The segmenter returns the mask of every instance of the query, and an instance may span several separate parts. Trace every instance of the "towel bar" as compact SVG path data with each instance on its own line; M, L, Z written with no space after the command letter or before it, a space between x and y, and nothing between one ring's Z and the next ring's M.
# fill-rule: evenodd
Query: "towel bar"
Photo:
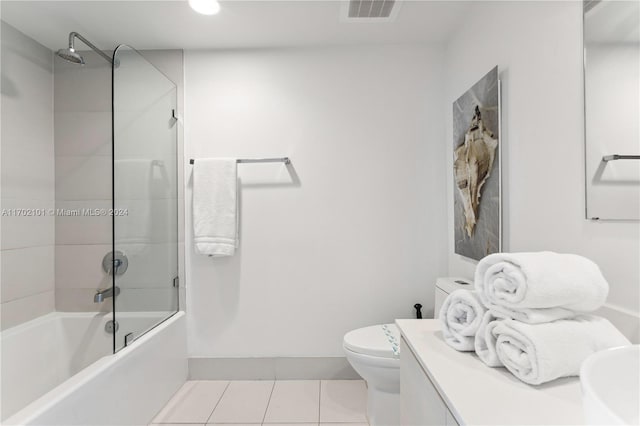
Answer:
M286 164L290 164L291 162L289 158L287 157L283 157L281 158L273 158L251 159L239 159L238 158L237 163L257 163L278 162L282 162ZM193 165L195 161L194 159L190 159L189 163Z
M611 155L603 156L602 161L606 162L611 161L617 160L634 159L640 159L640 155L626 155L615 154Z

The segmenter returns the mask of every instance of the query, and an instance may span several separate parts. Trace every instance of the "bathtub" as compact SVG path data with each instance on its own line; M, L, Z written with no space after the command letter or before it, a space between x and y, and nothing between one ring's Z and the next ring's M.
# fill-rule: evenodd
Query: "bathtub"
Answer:
M71 313L55 312L3 331L0 336L2 352L1 373L2 425L146 425L187 379L186 329L184 312L177 313L117 353L112 354L113 334L105 332L105 325L113 315L102 313ZM146 329L163 317L161 313L117 313L117 320L122 330Z

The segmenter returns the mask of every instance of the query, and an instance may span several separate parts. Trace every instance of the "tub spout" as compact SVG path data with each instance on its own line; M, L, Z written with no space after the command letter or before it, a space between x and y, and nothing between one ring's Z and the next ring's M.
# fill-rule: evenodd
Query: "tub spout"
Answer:
M94 303L101 303L107 298L109 298L120 295L120 289L117 285L113 287L109 287L104 289L99 289L97 290L95 295L94 296Z

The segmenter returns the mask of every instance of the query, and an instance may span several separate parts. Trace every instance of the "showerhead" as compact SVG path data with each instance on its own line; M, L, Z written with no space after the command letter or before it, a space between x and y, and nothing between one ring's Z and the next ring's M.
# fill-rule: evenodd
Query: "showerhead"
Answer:
M76 32L71 32L69 35L69 41L68 48L58 50L55 54L63 59L73 63L78 64L84 65L85 63L84 58L80 54L76 52L74 46L74 42L75 38L78 38L108 62L114 64L111 58L81 35Z
M61 49L56 52L56 55L67 61L77 64L84 65L85 63L83 57L79 54L72 48L67 48L65 49Z

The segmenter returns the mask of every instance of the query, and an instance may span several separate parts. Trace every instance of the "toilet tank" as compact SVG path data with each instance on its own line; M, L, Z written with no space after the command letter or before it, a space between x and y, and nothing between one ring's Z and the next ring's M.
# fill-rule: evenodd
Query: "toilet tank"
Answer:
M438 318L440 310L444 301L449 294L455 290L460 289L473 289L473 280L468 278L460 277L442 277L436 279L435 295L434 318Z

